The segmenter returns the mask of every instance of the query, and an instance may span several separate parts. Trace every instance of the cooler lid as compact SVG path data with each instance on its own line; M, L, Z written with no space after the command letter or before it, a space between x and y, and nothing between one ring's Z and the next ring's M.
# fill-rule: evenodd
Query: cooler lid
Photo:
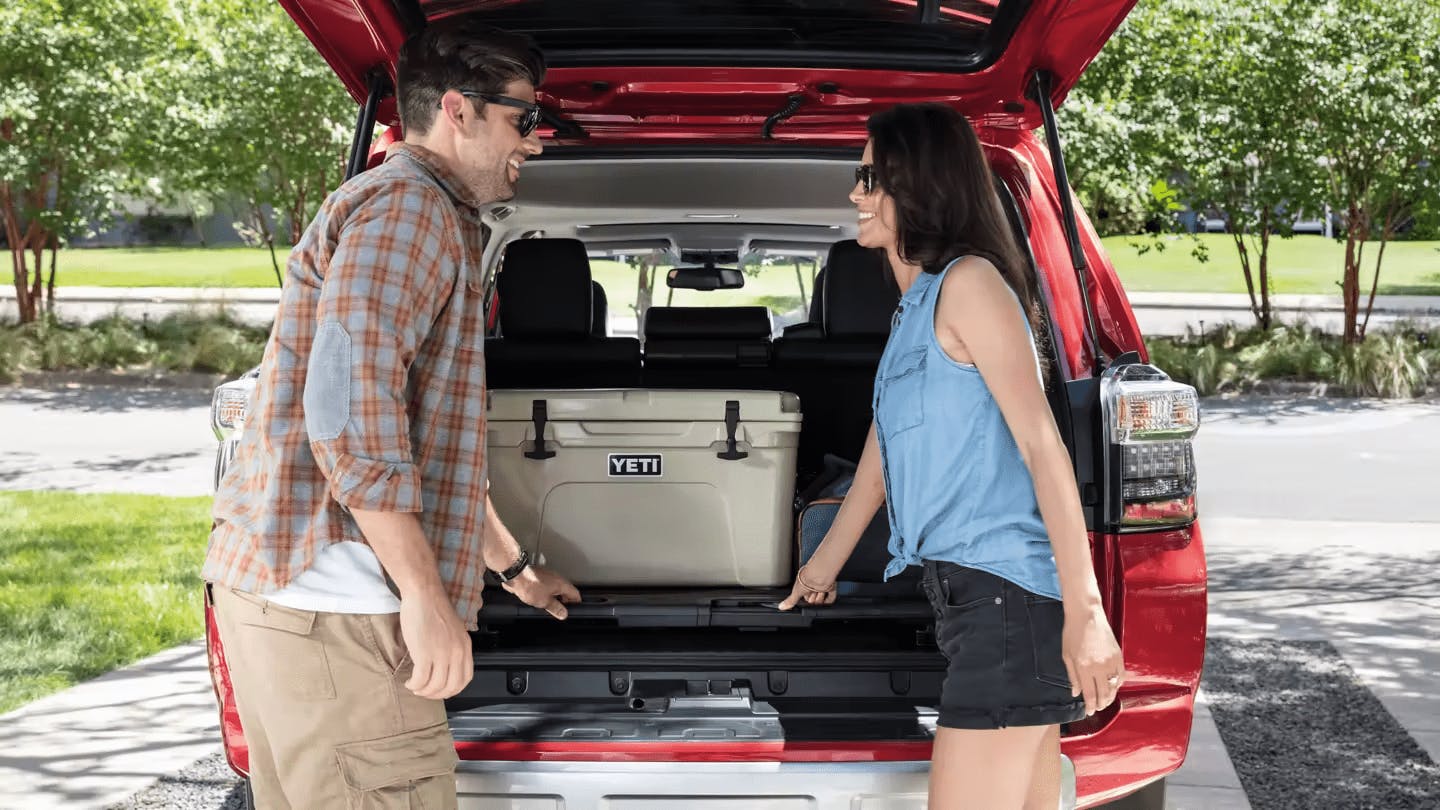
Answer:
M742 422L801 422L800 400L794 393L765 391L623 389L534 389L530 390L496 390L488 392L487 418L491 421L532 421L535 414L535 401L544 401L547 421L725 422L727 402L739 403L739 417Z

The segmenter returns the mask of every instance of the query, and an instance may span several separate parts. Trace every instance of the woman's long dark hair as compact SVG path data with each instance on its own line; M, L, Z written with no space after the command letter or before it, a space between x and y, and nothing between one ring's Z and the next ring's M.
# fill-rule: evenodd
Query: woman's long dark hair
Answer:
M868 122L876 181L894 200L898 254L902 261L920 266L927 273L938 274L953 260L965 255L978 255L992 261L1021 302L1039 347L1045 333L1032 276L997 195L994 177L974 130L964 116L951 107L936 103L901 104L872 116ZM1043 369L1045 352L1039 352Z

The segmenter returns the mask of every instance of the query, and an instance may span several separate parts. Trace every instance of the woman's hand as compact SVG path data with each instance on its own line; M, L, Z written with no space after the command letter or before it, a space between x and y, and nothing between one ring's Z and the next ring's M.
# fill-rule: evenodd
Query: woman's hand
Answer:
M827 605L835 602L837 595L837 587L836 578L839 572L831 573L820 570L810 570L809 565L801 567L797 572L796 580L789 596L779 604L778 608L783 611L790 610L802 601L812 605Z
M1066 610L1062 642L1062 654L1072 688L1072 696L1084 695L1087 717L1111 705L1124 679L1124 667L1121 652L1102 608L1094 607L1076 613Z

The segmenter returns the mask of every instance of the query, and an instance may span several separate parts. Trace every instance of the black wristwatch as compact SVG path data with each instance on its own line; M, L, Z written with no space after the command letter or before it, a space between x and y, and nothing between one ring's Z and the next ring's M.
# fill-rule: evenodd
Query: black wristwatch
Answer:
M503 583L511 581L519 577L523 571L531 565L532 560L527 550L521 547L519 559L508 568L503 571L496 571L494 572L499 581Z

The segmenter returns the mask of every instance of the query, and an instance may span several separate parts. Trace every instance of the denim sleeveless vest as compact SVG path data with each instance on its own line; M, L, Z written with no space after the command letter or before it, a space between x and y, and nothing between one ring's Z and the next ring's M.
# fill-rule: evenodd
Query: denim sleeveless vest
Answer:
M885 580L924 560L944 561L992 573L1040 595L1060 599L1058 575L1046 529L1040 515L1032 480L1013 436L977 368L953 361L941 348L933 325L938 294L953 261L940 275L921 272L900 301L876 377L873 402L891 530Z

